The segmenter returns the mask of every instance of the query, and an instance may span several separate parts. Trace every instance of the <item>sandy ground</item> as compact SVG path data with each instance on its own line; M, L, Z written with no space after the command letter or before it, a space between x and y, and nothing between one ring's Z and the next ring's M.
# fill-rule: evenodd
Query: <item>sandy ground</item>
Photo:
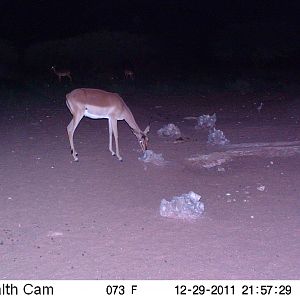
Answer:
M79 155L79 163L72 162L66 131L71 116L66 107L63 92L47 99L27 93L18 95L20 104L16 109L6 109L1 112L0 202L0 279L300 279L300 168L300 155L270 157L266 154L236 157L219 167L205 168L188 160L192 156L224 150L207 146L207 131L195 130L196 120L185 120L184 117L217 113L217 128L222 130L231 143L291 142L300 140L299 119L299 108L296 97L282 94L250 95L214 94L181 97L141 95L122 95L135 116L137 122L143 130L151 118L150 149L157 153L161 153L168 164L163 167L137 160L141 155L137 141L125 122L119 122L119 134L120 148L124 161L120 162L108 152L108 125L106 120L82 119L74 137ZM161 217L159 211L160 202L163 198L168 199L192 191L200 195L205 206L204 215L194 222ZM158 137L157 130L169 123L174 123L179 127L185 139L184 143L174 143L174 138ZM256 108L262 100L265 104L259 114Z

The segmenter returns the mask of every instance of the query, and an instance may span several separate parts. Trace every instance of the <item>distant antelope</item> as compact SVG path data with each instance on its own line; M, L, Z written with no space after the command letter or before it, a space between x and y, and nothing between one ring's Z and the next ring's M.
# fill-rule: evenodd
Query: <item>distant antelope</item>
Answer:
M52 66L51 69L58 77L60 82L61 82L61 78L64 77L68 77L70 81L71 83L72 81L72 79L70 70L66 69L64 69L56 70L56 67L54 66Z
M134 80L134 72L131 70L128 69L124 70L124 75L125 79L129 79Z

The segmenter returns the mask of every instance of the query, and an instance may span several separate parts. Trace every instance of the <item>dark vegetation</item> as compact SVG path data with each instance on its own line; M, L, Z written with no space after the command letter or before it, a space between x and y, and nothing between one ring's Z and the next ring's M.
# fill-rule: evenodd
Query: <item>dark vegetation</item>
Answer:
M74 37L44 41L36 41L22 47L6 40L0 40L0 86L4 93L11 93L10 88L41 90L41 92L51 85L58 85L57 78L50 70L51 66L55 65L59 68L67 68L71 70L74 81L71 85L66 78L62 82L66 90L80 86L100 88L121 93L128 93L142 91L153 94L189 94L206 93L212 91L231 91L245 93L267 90L275 90L298 89L300 46L297 29L293 28L292 24L281 22L277 24L266 21L262 22L238 23L231 23L214 34L213 38L205 37L203 44L199 43L201 36L194 36L198 41L197 45L192 38L183 36L175 42L159 36L134 32L104 31L82 34ZM135 81L125 80L123 72L127 67L135 72Z

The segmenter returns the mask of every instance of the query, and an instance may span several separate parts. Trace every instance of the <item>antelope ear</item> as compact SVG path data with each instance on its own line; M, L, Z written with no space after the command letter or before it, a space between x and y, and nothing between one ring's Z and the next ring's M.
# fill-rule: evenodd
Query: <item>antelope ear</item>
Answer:
M145 132L143 132L146 136L150 130L150 125L148 125L144 131Z

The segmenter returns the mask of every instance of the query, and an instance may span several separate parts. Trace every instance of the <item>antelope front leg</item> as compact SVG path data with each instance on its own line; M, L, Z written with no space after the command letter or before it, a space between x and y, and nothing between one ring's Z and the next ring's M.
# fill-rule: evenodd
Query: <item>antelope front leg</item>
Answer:
M118 137L117 120L111 120L111 126L112 132L114 136L115 141L116 153L117 158L121 161L122 161L122 158L119 153ZM110 137L111 139L111 136Z

